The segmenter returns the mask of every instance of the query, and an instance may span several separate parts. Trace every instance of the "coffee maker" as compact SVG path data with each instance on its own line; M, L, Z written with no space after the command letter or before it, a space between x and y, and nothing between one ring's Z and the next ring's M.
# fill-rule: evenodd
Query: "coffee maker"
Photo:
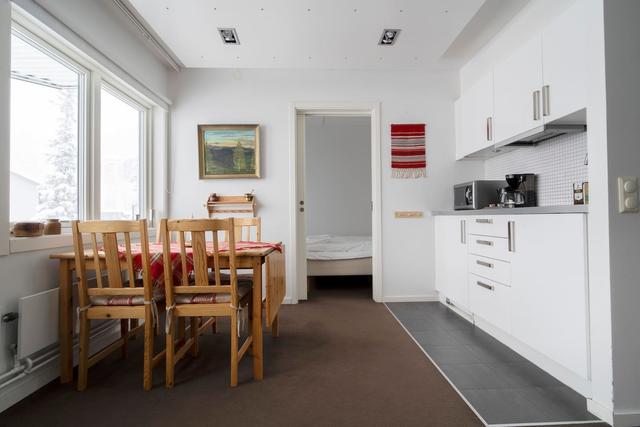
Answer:
M499 207L529 207L537 205L536 197L535 174L508 174L504 176L508 186L499 190Z

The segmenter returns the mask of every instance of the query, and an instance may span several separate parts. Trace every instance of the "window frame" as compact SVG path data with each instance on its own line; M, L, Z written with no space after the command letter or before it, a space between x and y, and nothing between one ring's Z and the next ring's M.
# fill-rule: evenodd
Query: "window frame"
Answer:
M78 220L100 219L100 127L101 123L100 108L101 99L100 94L103 87L141 112L139 165L140 217L153 221L151 211L153 204L152 160L153 156L153 112L156 107L162 107L112 73L104 66L84 53L60 36L41 26L36 22L13 9L11 23L11 33L18 32L21 38L38 49L78 71L83 77L78 89L79 104L78 109ZM70 221L64 221L62 235L33 238L24 238L9 236L9 253L32 251L60 247L71 246ZM9 206L10 196L7 192L8 200L6 202Z
M12 19L10 34L17 37L37 50L77 72L79 76L78 82L77 129L78 140L77 155L77 218L83 220L88 218L87 211L87 179L90 172L89 163L85 161L87 144L89 140L87 121L91 119L87 112L91 100L89 88L91 84L91 70L42 38L19 23ZM63 230L70 232L70 221L61 221ZM15 220L9 222L11 227L15 224Z

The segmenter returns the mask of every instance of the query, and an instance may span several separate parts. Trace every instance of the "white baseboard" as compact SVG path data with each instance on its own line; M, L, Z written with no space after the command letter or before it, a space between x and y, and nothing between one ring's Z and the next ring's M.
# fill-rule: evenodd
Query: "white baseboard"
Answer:
M29 374L9 385L0 391L0 413L27 397L34 392L59 377L60 372L59 367L59 359L55 356L46 366L42 366L38 371ZM98 351L113 342L120 337L120 324L114 326L113 330L100 334L95 340L91 342L91 348L93 352ZM74 365L77 364L77 349L74 347ZM75 383L69 385L69 387L75 387ZM140 372L141 377L143 372Z
M289 297L285 297L283 301L283 304L296 304L299 302L295 300L294 299Z
M438 295L436 292L431 294L419 295L409 295L387 296L383 296L382 302L435 302L439 301Z
M615 412L614 410L613 417L613 425L616 427L635 427L640 426L640 411L627 411Z
M613 413L612 409L592 399L588 398L587 401L587 410L594 415L611 425L613 424Z

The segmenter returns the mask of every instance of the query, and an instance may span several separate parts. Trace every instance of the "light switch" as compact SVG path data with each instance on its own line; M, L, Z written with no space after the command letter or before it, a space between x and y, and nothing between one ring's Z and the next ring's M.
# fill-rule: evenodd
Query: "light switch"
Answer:
M638 187L638 177L618 177L619 213L626 213L639 212Z

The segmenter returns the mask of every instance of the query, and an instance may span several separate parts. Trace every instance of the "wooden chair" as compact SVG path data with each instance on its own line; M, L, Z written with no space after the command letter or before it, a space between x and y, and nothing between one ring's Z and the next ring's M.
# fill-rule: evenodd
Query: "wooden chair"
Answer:
M87 386L88 369L117 349L121 347L123 357L127 357L127 340L144 327L144 351L143 386L146 391L152 389L152 368L164 357L164 351L153 356L154 325L158 323L156 303L164 299L163 293L155 294L150 274L150 264L147 223L145 219L137 221L72 221L72 228L79 299L78 313L79 333L79 349L78 390L85 390ZM121 338L90 357L89 341L90 321L96 319L121 319ZM138 234L141 244L142 260L140 280L134 265L131 247L132 234ZM120 257L118 234L124 235L124 258ZM90 287L87 272L91 270L95 271L95 287ZM144 319L144 325L132 327L129 331L129 320ZM85 251L85 234L90 236L91 252ZM127 273L128 279L123 281L123 271ZM107 284L104 283L104 268L106 272ZM101 234L102 248L98 245L99 238Z
M239 348L238 325L240 308L246 305L251 313L252 297L251 285L239 286L237 278L235 246L229 245L228 263L221 264L219 256L219 245L218 232L226 232L234 242L234 219L210 219L162 220L161 224L164 246L164 259L169 261L171 254L167 236L172 232L178 232L178 242L180 249L180 264L183 272L187 271L187 247L185 243L185 233L190 233L193 264L193 273L191 281L188 274L182 274L181 283L176 285L172 280L173 273L170 261L164 264L167 319L166 336L166 387L171 388L174 384L174 366L190 349L193 356L197 356L199 349L197 337L212 323L212 319L200 325L199 317L230 317L231 357L231 369L230 384L232 388L238 385L238 364L252 343L251 326L249 324L249 336ZM190 318L190 337L187 341L179 340L180 346L176 352L176 341L174 337L175 318ZM211 240L213 248L213 263L209 262L207 251L207 233L211 234ZM229 283L224 283L219 272L224 268L229 270ZM214 283L209 282L209 266L214 270Z

